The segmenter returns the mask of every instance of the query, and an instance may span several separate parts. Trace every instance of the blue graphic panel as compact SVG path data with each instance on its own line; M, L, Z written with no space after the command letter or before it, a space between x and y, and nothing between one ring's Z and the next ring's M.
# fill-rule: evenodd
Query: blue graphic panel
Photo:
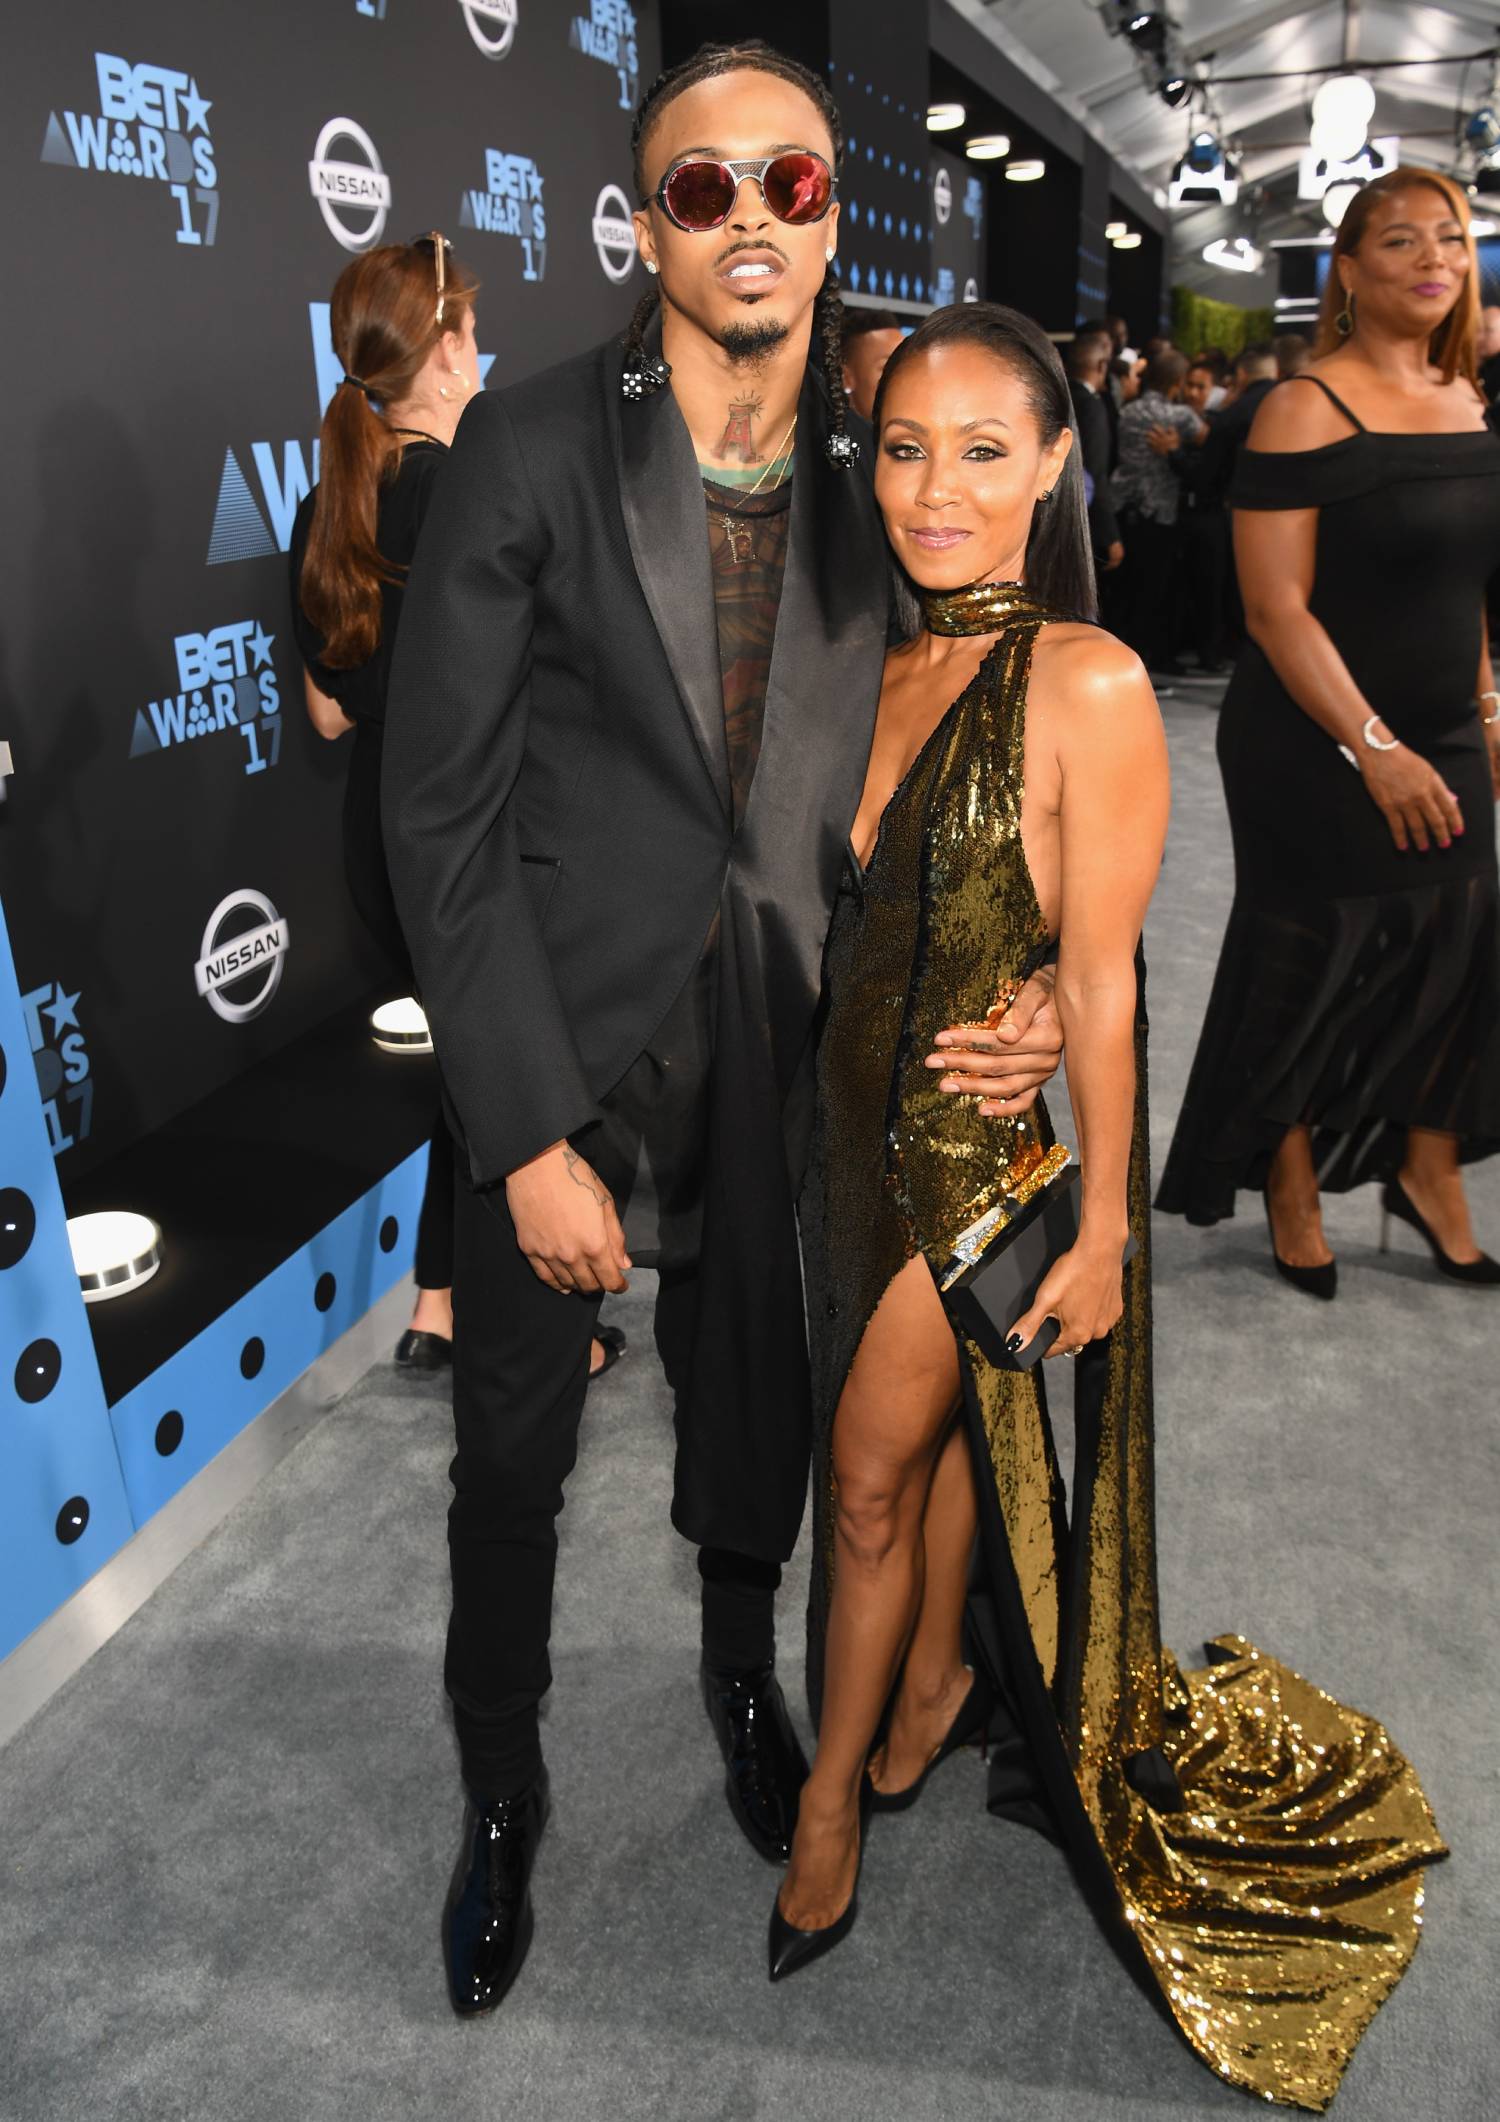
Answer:
M110 1414L133 1517L141 1525L374 1304L412 1266L428 1153L426 1144L113 1407Z
M7 930L0 914L0 1658L5 1655L108 1560L131 1534L132 1525L87 1320L70 1253L51 1140L44 1119L26 1014L21 1004Z

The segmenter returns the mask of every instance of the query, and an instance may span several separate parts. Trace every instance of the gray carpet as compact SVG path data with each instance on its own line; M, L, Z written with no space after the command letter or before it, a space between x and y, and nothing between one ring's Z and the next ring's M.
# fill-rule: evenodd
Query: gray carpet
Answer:
M472 2117L903 2122L1004 2115L1026 2122L1232 2116L1249 2108L1198 2063L1090 1923L1056 1850L982 1814L980 1767L965 1755L943 1770L915 1813L876 1823L857 1932L833 1959L775 1992L763 1974L764 1928L775 1881L731 1828L695 1686L695 1571L667 1523L670 1419L649 1346L650 1276L612 1311L631 1330L632 1356L594 1395L564 1523L553 1694L545 1725L556 1807L538 1870L538 1941L522 1981L499 2019L460 2026L444 2000L437 1923L460 1814L440 1684L447 1439L441 1386L372 1371L0 1757L0 2110L7 2122ZM1234 1627L1386 1722L1419 1764L1455 1857L1429 1875L1429 1932L1410 1975L1362 2045L1335 2109L1346 2121L1493 2116L1500 2054L1497 2020L1494 1531L1500 1489L1494 1380L1500 1301L1436 1284L1410 1244L1382 1261L1370 1195L1335 1202L1328 1219L1345 1277L1338 1304L1323 1311L1275 1282L1254 1217L1206 1234L1165 1225L1159 1254L1160 1520L1166 1634L1191 1659L1205 1634ZM1206 693L1188 688L1167 706L1178 782L1173 835L1151 931L1158 1155L1175 1113L1226 910L1230 874ZM1500 1165L1473 1180L1483 1232L1500 1248ZM803 1565L785 1595L785 1662L795 1686Z

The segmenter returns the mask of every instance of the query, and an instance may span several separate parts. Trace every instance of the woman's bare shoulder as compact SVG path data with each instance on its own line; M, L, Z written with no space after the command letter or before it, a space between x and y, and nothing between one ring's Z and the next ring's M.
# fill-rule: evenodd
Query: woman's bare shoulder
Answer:
M1080 622L1056 622L1039 634L1033 658L1032 694L1046 704L1107 708L1146 704L1155 710L1154 696L1142 659L1122 641L1099 627Z
M1247 444L1256 451L1289 452L1313 449L1344 439L1355 431L1348 417L1333 404L1324 390L1318 388L1311 368L1303 376L1286 379L1264 395L1251 423Z

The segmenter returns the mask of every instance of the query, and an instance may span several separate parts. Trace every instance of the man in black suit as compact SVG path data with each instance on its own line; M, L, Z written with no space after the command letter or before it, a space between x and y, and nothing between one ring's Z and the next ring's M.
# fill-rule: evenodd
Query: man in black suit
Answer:
M1216 663L1222 654L1236 651L1243 638L1243 617L1233 560L1231 514L1228 503L1237 461L1261 402L1278 383L1278 353L1271 342L1255 342L1244 347L1233 363L1229 396L1210 420L1208 436L1184 466L1184 477L1191 485L1193 532L1197 545L1196 565L1199 575L1208 569L1221 586L1221 636L1207 662ZM1198 596L1207 595L1199 580Z
M1114 341L1103 327L1081 326L1063 352L1079 437L1083 467L1090 480L1089 524L1096 565L1102 575L1118 567L1124 557L1110 481L1115 452L1114 428L1109 415L1108 374Z
M828 279L837 233L838 112L818 78L763 46L709 47L653 85L636 119L637 245L661 295L641 305L628 337L472 405L437 485L412 573L391 689L383 787L388 860L464 1165L457 1215L451 1552L454 1598L445 1671L470 1801L444 1928L452 2001L460 2014L492 2009L515 1979L531 1938L530 1868L548 1805L537 1712L546 1689L556 1518L573 1461L597 1307L632 1265L625 1234L648 1175L654 1189L658 1345L676 1400L675 1525L702 1550L705 1693L740 1826L767 1857L785 1856L805 1766L773 1672L773 1595L805 1506L811 1423L794 1203L805 1138L822 950L865 768L887 637L887 552L841 392L839 307ZM1057 1063L1058 1038L1040 986L1023 998L1009 1042L974 1030L952 1056L955 1081L1016 1111Z

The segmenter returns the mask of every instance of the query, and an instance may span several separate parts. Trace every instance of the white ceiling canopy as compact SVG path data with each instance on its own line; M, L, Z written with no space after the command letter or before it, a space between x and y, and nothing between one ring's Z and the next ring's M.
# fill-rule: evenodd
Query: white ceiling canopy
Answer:
M1318 202L1298 199L1298 165L1307 149L1313 96L1324 81L1341 72L1360 72L1376 92L1369 134L1400 139L1402 158L1469 175L1476 157L1459 143L1464 121L1489 98L1493 68L1485 53L1500 44L1500 0L1446 0L1446 4L1380 0L1141 0L1138 8L1116 0L953 0L958 9L1164 201L1191 137L1209 121L1227 148L1241 182L1236 203L1179 204L1172 208L1173 279L1242 300L1258 299L1248 284L1233 287L1201 254L1207 243L1251 234L1258 247L1283 236L1308 236L1326 227ZM1166 17L1167 37L1160 50L1155 29L1133 44L1122 29L1136 15ZM1174 109L1152 85L1178 74L1193 84L1191 95Z

